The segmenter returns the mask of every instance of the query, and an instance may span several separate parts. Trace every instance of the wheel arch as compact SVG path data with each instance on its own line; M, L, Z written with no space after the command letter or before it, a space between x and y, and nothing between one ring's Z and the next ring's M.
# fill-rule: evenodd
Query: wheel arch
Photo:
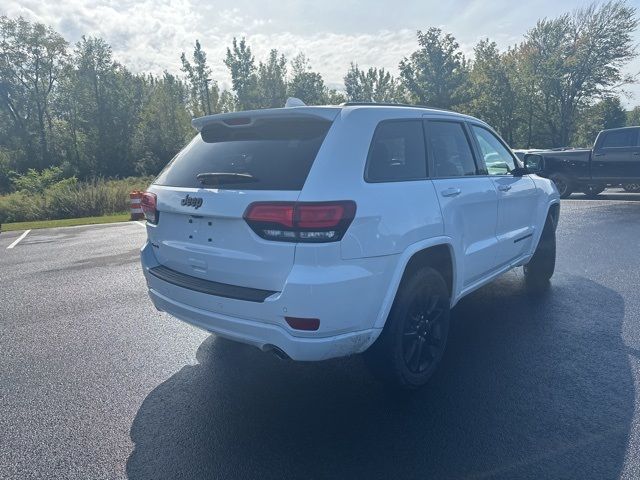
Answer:
M557 228L560 212L560 199L554 199L542 205L538 224L542 227L535 230L534 241L531 246L530 256L532 256L536 250L542 235L542 233L548 217L551 215L553 220L554 229Z
M557 227L559 218L560 210L560 202L554 202L549 205L549 206L547 214L545 217L545 221L546 221L546 217L550 215L552 216L554 222L554 226Z
M383 328L402 282L418 269L424 266L431 266L442 274L448 287L451 299L456 298L456 284L458 276L455 250L450 237L438 237L410 245L401 255L388 290L383 301L382 307L374 325L375 328Z

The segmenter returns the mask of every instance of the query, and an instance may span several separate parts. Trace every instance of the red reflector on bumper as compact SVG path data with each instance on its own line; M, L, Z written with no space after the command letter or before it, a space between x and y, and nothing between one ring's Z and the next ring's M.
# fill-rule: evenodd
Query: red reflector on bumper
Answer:
M320 323L320 319L308 318L285 317L286 321L290 327L297 330L314 331L318 330Z

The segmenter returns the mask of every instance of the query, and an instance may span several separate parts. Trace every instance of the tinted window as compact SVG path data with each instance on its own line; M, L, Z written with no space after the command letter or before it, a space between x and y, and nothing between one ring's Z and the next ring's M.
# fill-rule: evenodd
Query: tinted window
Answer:
M198 187L203 186L196 176L201 173L233 173L249 175L254 178L233 184L233 175L229 176L215 188L253 190L298 190L302 188L315 158L332 122L303 119L269 119L255 122L252 127L235 127L219 124L209 125L186 146L158 176L155 183L161 185L185 187Z
M626 129L624 130L620 130L608 132L602 135L604 136L601 146L601 148L624 147L635 146L635 142L636 130Z
M368 182L377 182L426 179L426 160L423 129L421 120L410 120L408 121L391 121L381 122L376 129L368 155L365 177Z
M428 121L428 139L433 159L434 171L432 177L450 177L472 175L476 175L476 167L470 146L462 124L455 122Z
M476 126L472 126L472 130L477 140L489 174L492 175L502 175L509 174L515 167L514 159L510 152L496 136L491 132L484 128Z

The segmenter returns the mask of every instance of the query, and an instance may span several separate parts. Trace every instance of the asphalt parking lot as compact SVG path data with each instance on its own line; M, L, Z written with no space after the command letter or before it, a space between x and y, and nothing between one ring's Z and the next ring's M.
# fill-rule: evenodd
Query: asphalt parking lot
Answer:
M7 249L22 232L0 234L0 479L33 479L318 478L513 478L640 479L640 196L609 192L596 201L576 196L562 202L556 275L547 294L531 297L524 288L521 271L512 272L465 299L454 311L450 342L442 367L425 390L408 397L388 392L372 379L358 357L308 365L282 361L255 349L226 342L155 311L146 295L137 253L145 238L144 227L136 223L32 231L12 249Z

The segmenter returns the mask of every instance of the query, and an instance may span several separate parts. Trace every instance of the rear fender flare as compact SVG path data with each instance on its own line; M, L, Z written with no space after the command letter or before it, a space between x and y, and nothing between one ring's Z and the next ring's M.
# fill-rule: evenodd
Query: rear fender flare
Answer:
M428 248L442 245L446 245L449 249L451 257L452 267L452 283L451 302L456 298L458 294L457 290L458 266L456 259L456 254L451 237L445 236L439 236L411 244L401 253L398 259L397 266L394 272L385 295L377 318L372 328L382 329L384 326L394 301L406 268L412 257L417 253Z

